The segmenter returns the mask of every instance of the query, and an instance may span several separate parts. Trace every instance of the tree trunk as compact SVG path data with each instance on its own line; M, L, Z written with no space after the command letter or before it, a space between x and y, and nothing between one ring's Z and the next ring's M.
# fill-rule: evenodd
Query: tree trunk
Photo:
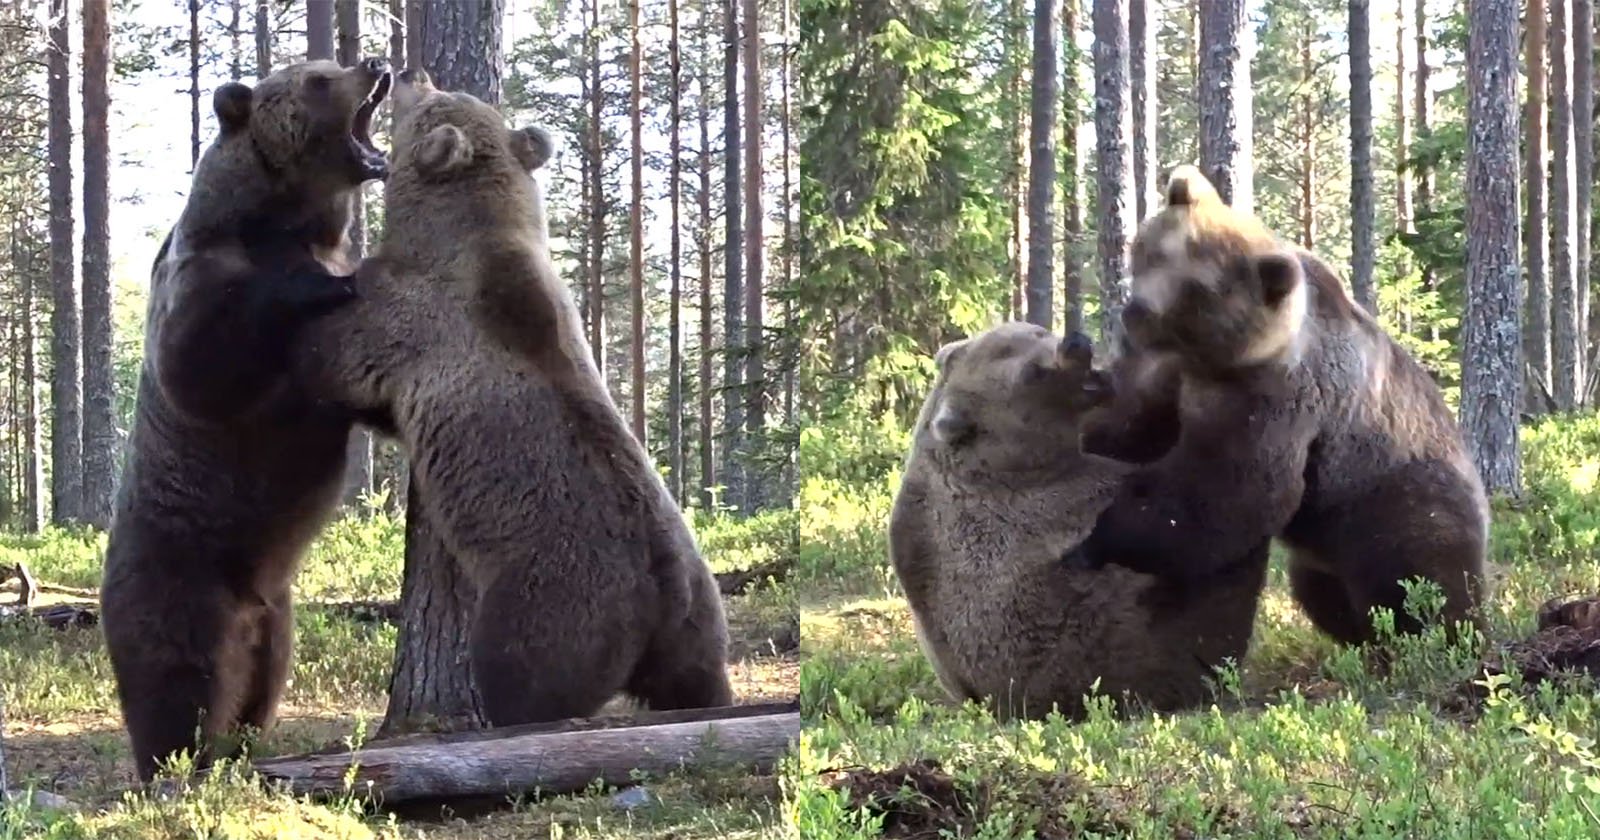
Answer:
M1417 140L1425 142L1430 134L1431 97L1430 66L1427 58L1428 34L1427 0L1415 0L1415 22L1416 66L1414 96L1414 135ZM1434 178L1431 163L1421 161L1414 175L1414 210L1418 219L1427 219L1431 216ZM1426 258L1419 262L1423 289L1431 292L1436 289L1435 272ZM1431 322L1428 326L1429 339L1438 339L1437 325Z
M230 13L228 29L230 40L229 76L231 81L239 81L243 74L242 25L242 0L230 0Z
M1317 124L1312 84L1317 69L1313 62L1311 21L1308 19L1303 26L1299 43L1301 67L1298 125L1300 148L1299 176L1300 200L1299 212L1300 230L1300 246L1312 251L1316 245L1316 138Z
M631 40L630 69L631 94L630 98L632 205L630 224L631 362L631 413L633 434L641 444L646 444L645 379L645 345L643 217L642 79L642 48L640 38L640 0L630 0L629 11Z
M744 427L742 391L743 341L743 290L741 258L742 233L740 156L741 140L738 90L739 38L738 0L725 0L724 82L724 203L725 226L724 259L724 438L722 474L725 489L724 504L743 509L743 462L742 431Z
M699 498L702 509L711 510L714 504L714 488L716 484L716 449L713 412L713 326L711 196L711 162L709 102L710 92L709 78L711 26L709 9L703 6L701 15L702 51L698 75L697 118L699 133L698 173L699 177L698 218L700 268L699 377Z
M255 11L255 28L256 72L257 82L271 74L273 55L272 32L270 14L270 0L258 0Z
M406 5L404 0L389 0L388 8L389 22L389 57L392 69L397 72L406 68ZM391 106L391 133L394 126L394 111Z
M1396 87L1394 99L1394 118L1396 129L1395 163L1396 207L1396 230L1402 233L1413 233L1411 170L1408 163L1411 145L1410 111L1407 105L1407 94L1410 89L1406 55L1408 47L1406 36L1408 16L1405 3L1401 2L1396 7L1397 25L1395 30L1396 68ZM1540 4L1543 0L1530 0Z
M1062 28L1063 54L1066 58L1062 73L1063 139L1064 208L1063 243L1063 303L1066 332L1082 330L1083 301L1082 278L1078 252L1083 232L1082 216L1083 196L1083 157L1079 142L1081 77L1078 67L1081 56L1077 46L1078 14L1081 0L1063 0Z
M765 436L767 386L765 366L764 307L765 285L764 264L763 149L764 121L762 107L765 90L761 72L760 11L759 0L744 0L744 118L745 122L744 241L745 272L744 281L745 374L743 379L746 429L740 452L742 481L741 510L752 514L766 505L768 496L767 476L754 456L754 449Z
M1549 390L1552 382L1550 321L1551 315L1549 260L1550 235L1548 190L1549 164L1547 149L1548 130L1546 108L1547 12L1544 0L1528 0L1525 60L1527 69L1528 91L1524 132L1526 137L1527 226L1524 239L1527 256L1526 330L1524 344L1527 363L1533 382L1528 391ZM1536 413L1543 409L1542 400L1530 400L1528 407Z
M1052 310L1054 235L1056 92L1056 60L1059 50L1058 37L1057 0L1035 0L1033 26L1033 50L1030 116L1031 157L1029 167L1028 211L1029 229L1026 321L1053 329L1054 315Z
M1012 73L1008 98L1012 122L1010 135L1011 149L1008 165L1008 202L1011 214L1011 237L1009 246L1011 258L1011 287L1010 317L1017 320L1023 317L1027 271L1024 232L1025 216L1023 210L1027 160L1027 125L1023 101L1023 81L1027 62L1025 58L1027 27L1023 0L1009 0L1007 21L1009 61Z
M1157 130L1158 115L1156 63L1159 55L1157 40L1160 25L1151 0L1130 0L1129 8L1131 109L1133 129L1132 154L1136 201L1135 221L1141 222L1156 211L1160 203L1157 187L1157 171L1158 159Z
M1372 314L1377 315L1376 289L1374 276L1376 259L1374 178L1372 164L1373 118L1371 49L1371 13L1369 0L1350 0L1348 7L1348 27L1351 94L1350 138L1352 227L1351 289L1356 302Z
M1551 0L1549 38L1551 73L1550 117L1550 143L1554 158L1552 172L1550 201L1552 290L1552 341L1553 371L1552 394L1558 410L1569 411L1577 406L1579 382L1576 253L1576 161L1573 153L1574 121L1570 51L1572 37L1570 8L1565 0Z
M794 201L791 103L791 63L794 46L790 0L781 0L782 50L780 56L780 128L783 181L782 188L782 203L783 317L784 351L783 370L783 426L792 431L797 429L797 385L799 358L798 339L794 315L794 257L797 245L794 236ZM792 504L798 490L796 447L786 452L784 482L787 502Z
M607 204L604 187L603 108L604 99L600 70L600 41L599 0L589 0L590 20L586 40L590 106L587 128L591 208L588 224L589 265L588 316L589 337L594 360L603 382L606 376L606 332L604 298L604 252Z
M1575 283L1576 335L1574 352L1578 392L1575 397L1575 405L1582 405L1587 402L1589 313L1591 257L1592 191L1595 187L1594 152L1594 18L1592 0L1572 0L1572 32L1573 138L1576 175L1574 183L1575 207Z
M1201 168L1226 202L1246 212L1253 212L1252 165L1252 97L1248 43L1250 32L1245 21L1243 0L1209 0L1200 6L1200 81L1198 93L1200 120L1199 155Z
M333 60L335 56L334 0L305 0L306 14L307 60Z
M669 129L669 195L671 220L669 269L670 277L669 302L668 442L669 469L668 484L674 499L682 505L684 501L684 447L682 418L683 410L682 329L681 318L682 256L680 204L681 200L681 96L680 31L677 0L669 0L669 67L671 79Z
M83 423L84 515L87 522L102 530L110 527L116 452L110 252L108 173L109 167L109 118L110 0L86 0L83 7L83 199L83 380L84 418Z
M1106 346L1116 345L1121 333L1120 314L1127 295L1128 245L1135 228L1135 193L1129 142L1131 127L1131 103L1127 16L1128 0L1098 0L1093 4L1095 95L1098 243L1101 296L1101 343Z
M347 464L345 482L344 503L347 507L356 508L364 496L373 489L373 439L369 430L357 427L350 434L347 446ZM361 43L360 0L336 0L337 40L337 59L342 66L349 67L359 63L362 57ZM349 234L353 255L358 259L364 255L366 225L364 196L358 193L355 199Z
M188 6L189 22L189 37L187 45L189 54L189 70L191 109L191 171L197 164L201 149L201 91L199 83L200 69L200 36L199 17L200 5L199 0L189 0Z
M1466 176L1467 307L1464 319L1461 406L1462 422L1473 458L1490 492L1520 493L1520 460L1518 426L1523 376L1520 349L1520 277L1518 259L1518 135L1516 94L1519 3L1514 0L1474 0L1469 4L1467 65L1468 137Z
M24 498L22 527L25 533L38 533L44 525L41 442L39 435L40 408L38 402L38 338L36 334L36 280L38 275L34 262L24 257L19 233L21 224L13 219L12 268L21 276L22 288L20 316L23 346L22 362L23 394L22 410L24 426L22 437L26 451L23 461Z
M48 138L50 230L50 271L54 307L51 318L52 402L51 444L52 460L52 522L59 525L83 521L83 473L80 374L80 315L75 276L70 78L69 14L65 0L51 0L48 36Z
M400 629L386 715L381 732L392 733L405 730L430 717L481 725L485 719L471 675L466 647L474 594L458 563L427 520L425 504L414 480L407 480L405 568L402 593L403 621ZM488 103L499 106L501 95L501 31L505 0L489 0L480 6L464 4L428 4L418 13L419 27L408 31L425 66L441 89L468 93Z

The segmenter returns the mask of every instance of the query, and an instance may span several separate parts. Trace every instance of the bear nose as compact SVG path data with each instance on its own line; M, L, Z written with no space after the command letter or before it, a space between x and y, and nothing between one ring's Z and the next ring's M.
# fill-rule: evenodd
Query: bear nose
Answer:
M387 59L383 58L369 58L363 62L364 69L373 74L380 75L388 70L389 65Z

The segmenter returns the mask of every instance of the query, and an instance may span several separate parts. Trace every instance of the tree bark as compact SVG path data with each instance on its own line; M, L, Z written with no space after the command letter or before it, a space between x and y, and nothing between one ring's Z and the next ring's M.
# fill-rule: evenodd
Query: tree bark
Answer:
M792 105L791 65L794 46L790 0L781 0L782 42L780 57L780 120L782 184L782 257L784 358L783 363L783 425L790 430L797 429L797 398L799 354L799 337L795 322L794 258L797 245L794 235L794 200L791 109ZM790 449L785 460L785 477L786 501L792 502L798 490L796 447Z
M669 466L668 485L674 498L681 506L684 502L684 447L682 417L683 413L683 372L681 306L682 283L681 202L682 161L681 128L681 97L682 91L679 13L677 0L669 0L669 70L671 79L669 129L669 194L671 221L669 270L670 276L669 302L668 445Z
M258 0L255 11L255 25L256 73L257 81L266 78L272 71L273 50L270 12L270 0Z
M1027 29L1024 0L1010 0L1008 6L1007 33L1008 61L1011 71L1008 99L1011 121L1011 147L1007 171L1007 193L1011 219L1010 257L1011 281L1010 318L1017 319L1023 318L1027 272L1024 230L1024 189L1027 161L1027 124L1023 100L1023 81L1027 62L1025 58Z
M230 44L229 76L231 81L239 81L243 74L242 25L242 0L230 0L230 13L228 29Z
M1129 143L1131 128L1131 94L1129 86L1129 39L1127 21L1128 0L1096 0L1093 6L1095 91L1098 245L1101 298L1101 343L1108 347L1116 344L1121 334L1120 313L1127 296L1128 246L1135 227L1135 191Z
M1523 377L1520 329L1520 267L1518 263L1518 126L1515 88L1519 6L1516 0L1473 0L1468 5L1468 142L1466 172L1467 307L1463 324L1462 421L1473 458L1490 492L1520 493L1519 415Z
M604 253L607 207L604 187L603 110L604 96L601 84L599 48L600 43L599 0L589 0L590 21L586 37L589 107L587 131L590 208L588 223L589 266L588 315L589 336L593 357L603 381L606 375L606 332L604 298Z
M1431 68L1427 58L1427 50L1429 39L1428 19L1426 10L1427 0L1416 0L1415 9L1416 72L1414 79L1414 136L1419 141L1425 141L1430 134L1431 104ZM1434 179L1432 163L1421 162L1414 174L1414 210L1418 219L1426 219L1431 216ZM1435 273L1427 258L1420 261L1422 287L1429 292L1437 290ZM1429 339L1438 339L1437 325L1430 323L1428 327Z
M1576 246L1577 242L1576 161L1573 151L1574 122L1570 49L1573 38L1570 9L1566 0L1552 0L1550 7L1549 47L1551 70L1550 119L1550 143L1554 158L1550 191L1552 319L1552 393L1558 410L1571 411L1577 406L1579 383L1579 344L1577 304Z
M1373 119L1371 49L1371 13L1369 0L1350 0L1348 7L1348 30L1351 94L1350 138L1351 146L1352 263L1351 270L1351 289L1356 302L1372 314L1377 315L1376 289L1374 276L1376 263L1374 178L1372 165Z
M24 490L23 529L25 533L38 533L44 525L44 496L42 484L42 455L39 431L40 408L38 402L38 338L36 332L36 307L37 270L32 260L26 258L20 234L21 221L13 218L11 268L21 276L21 294L22 372L23 385L22 408L24 427L22 435L25 449L23 468Z
M1200 118L1199 156L1201 168L1226 202L1246 212L1253 212L1252 161L1252 97L1249 49L1250 32L1245 21L1243 0L1209 0L1200 6L1200 81L1198 95Z
M1131 109L1133 130L1132 153L1136 200L1135 221L1141 222L1155 212L1160 203L1157 187L1157 170L1158 160L1157 127L1158 117L1156 64L1159 54L1157 35L1160 25L1151 0L1130 0L1129 9Z
M1402 233L1414 233L1412 210L1412 192L1411 173L1408 161L1411 145L1410 113L1407 104L1410 77L1406 57L1408 46L1406 37L1408 18L1406 3L1402 2L1396 6L1397 25L1395 30L1396 68L1396 87L1394 99L1394 120L1396 128L1395 173L1396 229ZM1534 3L1539 3L1543 0L1530 0Z
M1299 43L1301 65L1298 126L1300 146L1299 178L1300 182L1300 246L1312 251L1316 245L1316 143L1317 123L1312 83L1317 69L1313 61L1311 21L1307 18L1303 26ZM1355 62L1352 52L1352 68Z
M334 27L334 0L305 0L306 14L307 60L333 60L336 53Z
M738 85L740 33L738 16L740 0L725 0L724 85L724 205L725 227L724 258L724 381L723 385L724 419L724 455L721 473L725 490L724 503L739 509L743 507L743 456L742 433L744 426L742 390L743 368L743 313L741 188L740 157L741 142Z
M1034 0L1033 49L1030 119L1031 158L1029 165L1028 216L1027 322L1053 329L1054 319L1052 296L1054 275L1055 134L1057 97L1056 82L1056 58L1059 52L1057 10L1057 0Z
M108 529L111 520L116 444L110 269L109 194L109 128L110 0L85 0L83 11L83 199L83 378L84 418L83 422L84 520L98 528Z
M189 0L188 7L189 36L187 45L189 54L189 70L191 109L191 171L197 164L201 149L201 91L199 83L200 69L200 36L199 17L200 5L199 0Z
M1587 403L1588 365L1592 214L1592 192L1595 187L1594 118L1594 17L1592 0L1572 0L1573 112L1573 137L1576 174L1574 185L1575 203L1575 273L1576 346L1574 351L1578 392L1575 397L1576 406Z
M762 193L764 163L763 156L763 102L765 91L761 67L761 25L759 0L744 0L744 183L744 320L745 338L743 345L745 368L743 383L745 402L745 431L740 450L742 485L740 509L750 515L766 505L769 487L765 472L754 457L754 449L765 436L767 388L765 361L765 247L765 220Z
M1083 156L1079 141L1081 80L1078 64L1081 58L1076 39L1078 27L1080 0L1063 0L1062 26L1063 54L1066 58L1062 74L1063 140L1064 206L1063 218L1063 304L1065 319L1065 329L1068 333L1082 329L1083 301L1082 276L1078 256L1083 232L1082 215L1083 200Z
M1526 329L1524 339L1525 354L1530 373L1540 389L1549 390L1552 377L1550 323L1551 311L1549 264L1550 229L1549 217L1546 95L1548 83L1546 70L1547 32L1547 12L1544 0L1528 0L1525 58L1528 82L1525 123L1526 149L1527 223L1524 240L1527 256ZM1538 400L1529 400L1529 408L1536 413L1543 409Z
M701 24L702 50L698 72L697 118L699 133L698 173L699 177L698 220L700 258L699 367L699 495L701 508L712 510L717 476L713 410L714 376L712 360L713 352L712 237L711 203L710 90L709 79L711 28L709 7L702 6Z
M629 11L631 41L630 66L630 116L632 199L630 227L631 354L631 413L633 434L641 444L646 444L645 379L645 314L644 310L643 243L644 212L643 195L642 100L642 48L640 38L640 0L630 0Z
M80 372L80 314L74 260L74 237L70 69L69 14L65 0L51 0L48 36L48 125L50 272L54 307L51 318L52 402L51 448L52 454L52 522L59 525L82 522L84 501Z
M405 0L405 30L406 34L405 57L405 68L416 68L424 66L422 35L425 16L424 5L427 0Z
M457 562L427 519L425 505L414 480L407 480L406 547L402 593L404 616L398 639L383 733L401 732L427 719L447 719L480 726L486 720L471 675L466 646L475 594ZM414 48L441 89L466 92L492 105L501 104L501 31L505 0L489 0L480 6L429 3L418 12L419 27L408 32L417 43Z
M364 428L354 428L350 434L347 446L347 461L344 497L344 505L353 509L360 505L363 496L373 490L373 439L370 431ZM335 6L337 29L337 59L343 67L353 66L361 61L360 0L338 0ZM365 254L366 218L364 196L358 193L354 201L354 210L349 231L349 236L353 255L359 259Z

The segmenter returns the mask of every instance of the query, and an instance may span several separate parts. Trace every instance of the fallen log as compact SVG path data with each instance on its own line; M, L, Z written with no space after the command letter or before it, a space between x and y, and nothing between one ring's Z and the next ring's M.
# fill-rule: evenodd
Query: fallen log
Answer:
M740 765L758 773L769 772L799 735L799 710L771 714L728 716L725 708L720 718L574 731L487 730L410 739L400 743L373 741L354 752L309 754L256 761L255 769L269 781L283 783L296 794L332 800L353 793L385 807L420 800L434 801L528 794L558 795L582 791L598 780L609 787L636 784L636 773L663 774L687 767ZM346 786L353 765L353 782Z

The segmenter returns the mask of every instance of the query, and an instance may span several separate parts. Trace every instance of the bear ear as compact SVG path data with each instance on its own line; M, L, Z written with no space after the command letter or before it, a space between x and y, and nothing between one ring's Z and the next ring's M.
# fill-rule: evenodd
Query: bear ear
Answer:
M1263 302L1270 306L1274 306L1282 302L1296 287L1301 281L1301 268L1297 256L1286 252L1274 252L1255 257L1252 268L1260 287Z
M253 95L252 89L247 85L237 82L229 82L216 89L213 96L213 108L221 129L225 133L239 130L247 125L250 117Z
M946 371L950 362L964 351L971 339L960 339L943 345L936 353L934 359L936 368L941 372Z
M418 170L425 175L437 177L463 167L471 161L473 154L471 142L460 129L452 125L443 125L435 128L414 144L412 153Z
M1197 166L1186 164L1177 167L1169 174L1166 191L1166 201L1169 206L1199 206L1205 204L1221 204L1221 198L1215 187Z
M521 165L530 172L539 169L550 159L553 151L553 141L547 132L537 126L510 130L510 144L512 152Z

